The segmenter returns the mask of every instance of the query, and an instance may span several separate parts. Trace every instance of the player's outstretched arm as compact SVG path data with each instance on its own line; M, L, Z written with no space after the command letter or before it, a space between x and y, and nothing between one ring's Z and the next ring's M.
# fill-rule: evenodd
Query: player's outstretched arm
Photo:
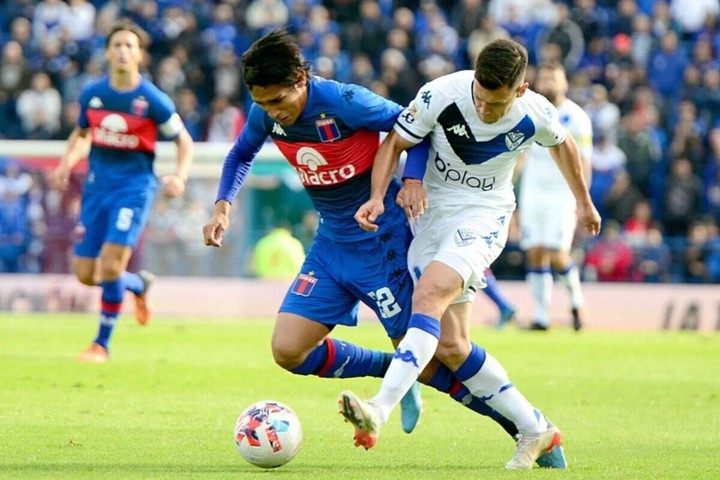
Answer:
M72 132L68 139L65 153L61 157L59 164L50 174L48 179L50 186L60 191L65 191L68 185L70 174L72 169L81 159L86 158L90 150L92 140L88 129L76 127Z
M564 141L560 144L549 149L552 156L558 166L570 188L577 202L577 212L579 222L583 224L588 232L594 236L599 234L601 225L601 218L591 199L583 170L583 165L578 145L571 135L567 135Z
M229 213L232 205L226 200L218 200L215 205L213 213L210 219L203 227L203 232L204 242L206 246L222 247L223 235L229 224Z
M180 196L184 193L193 156L193 141L188 132L184 128L174 141L177 147L177 163L176 170L174 174L164 176L161 180L163 195L169 198L175 198Z
M356 220L362 229L373 232L379 230L375 222L378 217L384 213L384 198L394 173L398 166L400 153L414 145L401 138L395 131L391 130L381 144L375 157L372 172L370 199L358 209L355 215Z

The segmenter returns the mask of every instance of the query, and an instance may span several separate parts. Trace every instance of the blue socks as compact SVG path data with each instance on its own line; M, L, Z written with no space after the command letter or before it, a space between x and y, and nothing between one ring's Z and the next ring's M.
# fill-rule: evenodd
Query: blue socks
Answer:
M501 293L496 278L488 269L485 273L486 286L482 291L497 305L501 312L505 313L513 310L512 306Z
M108 349L110 338L119 318L125 291L127 290L135 294L141 293L144 288L144 284L141 278L136 274L125 271L118 279L110 281L103 281L100 285L102 289L101 302L101 309L99 329L97 336L94 342Z
M102 291L100 321L99 330L96 338L94 342L108 349L109 341L118 319L122 304L125 289L123 285L122 277L112 281L103 281L101 284Z
M367 349L339 340L327 337L321 345L312 350L303 363L294 369L292 373L303 375L314 375L327 378L349 378L369 376L374 377L381 377L385 374L394 354Z

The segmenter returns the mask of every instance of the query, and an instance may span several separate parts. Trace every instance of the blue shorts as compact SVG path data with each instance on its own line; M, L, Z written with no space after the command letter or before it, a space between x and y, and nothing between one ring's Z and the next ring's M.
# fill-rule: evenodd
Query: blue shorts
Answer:
M74 252L76 256L97 258L104 243L114 243L134 248L147 221L155 196L157 188L157 182L153 176L153 181L149 181L145 178L139 178L136 183L132 178L124 185L115 185L111 188L94 184L86 184L82 199L82 203L79 223L76 228L76 241Z
M391 339L396 339L405 335L411 312L413 282L407 268L407 250L412 238L411 230L407 228L394 228L392 233L381 234L367 240L351 243L339 243L322 236L316 238L299 273L286 294L279 311L296 314L331 327L335 325L357 326L359 302L363 302L374 311Z

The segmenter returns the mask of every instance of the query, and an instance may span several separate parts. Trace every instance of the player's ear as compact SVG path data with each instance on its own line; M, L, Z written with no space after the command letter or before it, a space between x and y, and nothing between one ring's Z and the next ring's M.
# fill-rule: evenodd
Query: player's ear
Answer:
M300 88L304 87L307 83L308 79L308 72L305 70L301 70L298 74L296 86Z
M523 96L527 90L529 86L529 82L525 82L517 89L516 93L516 97L518 97L518 98Z

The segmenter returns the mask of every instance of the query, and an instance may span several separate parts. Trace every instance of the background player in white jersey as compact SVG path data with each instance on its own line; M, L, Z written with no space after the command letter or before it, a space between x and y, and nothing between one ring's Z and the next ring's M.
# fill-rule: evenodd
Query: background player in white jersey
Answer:
M81 93L79 123L70 136L65 153L49 179L55 188L66 190L72 166L89 154L89 169L83 191L80 218L75 230L76 237L74 271L79 281L88 286L100 285L102 289L100 318L98 334L89 347L78 357L79 361L100 363L107 361L110 338L118 319L125 291L133 292L136 302L136 317L139 323L146 324L151 316L146 296L152 277L148 272L131 273L126 270L132 251L146 223L158 186L158 181L153 172L156 139L159 133L177 144L177 166L174 174L163 177L160 182L165 195L172 198L183 194L192 159L192 140L169 97L141 75L139 70L148 36L141 28L127 21L122 21L112 27L106 40L105 57L109 65L108 75L86 86Z
M339 401L346 419L368 438L375 438L391 412L433 356L437 356L471 392L517 425L521 437L507 468L530 468L537 457L561 444L561 432L532 406L510 381L503 367L481 347L471 347L469 336L471 304L477 290L484 285L483 272L500 253L506 241L510 217L515 207L512 174L518 155L535 142L550 148L576 199L580 221L593 236L600 231L600 218L585 183L577 144L560 124L557 111L545 98L529 90L524 78L527 65L527 51L515 41L497 40L487 45L478 56L475 71L464 71L441 77L423 87L409 107L400 115L394 129L383 142L374 162L370 200L357 211L356 219L362 228L372 231L377 230L376 219L384 213L383 198L401 153L429 135L431 142L429 164L423 180L428 196L418 181L405 185L400 200L410 217L416 218L416 232L408 256L408 265L417 282L412 301L413 312L406 335L399 345L377 395L367 402L348 391L342 392Z
M570 295L573 326L576 331L582 327L584 315L583 302L579 273L570 255L577 220L575 199L564 178L547 149L534 144L526 153L522 172L519 203L520 223L522 233L521 244L527 255L527 281L535 302L535 311L530 330L547 330L550 323L548 312L552 296L554 270L568 290ZM538 67L534 88L537 92L545 96L558 110L560 121L579 145L586 181L589 185L591 168L590 163L592 152L592 127L590 118L578 105L566 97L568 84L565 72L561 64L547 63Z

